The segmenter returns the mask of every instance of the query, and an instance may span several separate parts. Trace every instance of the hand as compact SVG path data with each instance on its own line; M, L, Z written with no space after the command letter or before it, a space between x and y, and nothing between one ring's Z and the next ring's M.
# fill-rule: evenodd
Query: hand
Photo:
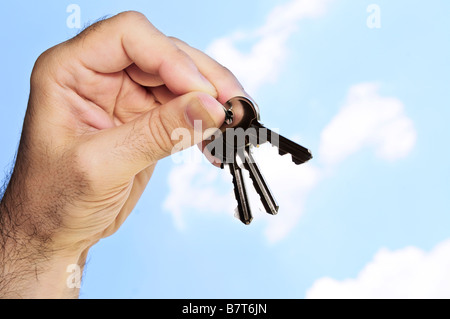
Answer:
M186 146L202 143L194 133L193 120L202 121L202 130L220 127L225 119L222 104L232 97L245 94L237 79L226 69L203 53L177 39L165 37L141 13L127 12L93 25L76 37L45 52L37 61L31 77L31 93L14 172L0 207L2 226L3 256L16 256L16 260L0 270L0 296L12 291L18 296L35 296L40 298L78 295L65 287L66 269L71 262L82 265L90 247L101 239L114 233L130 214L145 189L158 160L170 155L178 141L171 140L172 132L178 128L189 129L192 137ZM2 282L14 276L22 281L13 280L14 290L2 287Z

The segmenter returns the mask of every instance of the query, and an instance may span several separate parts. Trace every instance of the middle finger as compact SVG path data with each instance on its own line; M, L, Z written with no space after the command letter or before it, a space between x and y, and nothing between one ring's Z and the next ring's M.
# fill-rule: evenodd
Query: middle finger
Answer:
M186 43L176 38L171 37L171 40L193 60L199 70L216 88L218 95L217 99L220 103L224 104L233 97L240 96L251 98L245 91L241 84L231 71L213 59L203 52L190 46Z

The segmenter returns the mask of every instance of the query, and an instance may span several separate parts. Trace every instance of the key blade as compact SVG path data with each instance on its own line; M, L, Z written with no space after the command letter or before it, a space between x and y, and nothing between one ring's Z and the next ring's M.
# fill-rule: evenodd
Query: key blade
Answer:
M263 144L269 142L274 146L278 147L279 153L281 155L291 154L292 160L296 165L299 165L307 162L313 158L310 150L296 143L273 131L267 128L259 123L255 123L251 126L255 128L258 136L257 137L258 144Z
M250 177L253 183L254 187L256 191L260 197L262 203L267 213L274 215L278 214L279 206L274 197L256 162L248 148L244 153L245 158L244 165L249 172Z
M228 164L233 180L234 191L238 206L237 207L239 218L244 225L249 225L253 218L252 216L245 185L241 168L240 168L236 162Z

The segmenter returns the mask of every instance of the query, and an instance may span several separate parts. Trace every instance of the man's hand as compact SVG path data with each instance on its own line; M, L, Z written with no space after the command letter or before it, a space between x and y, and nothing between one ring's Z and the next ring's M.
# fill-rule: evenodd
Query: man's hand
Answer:
M178 143L170 137L176 128L188 129L192 134L188 146L203 142L194 138L203 134L194 134L194 121L201 121L203 131L221 126L225 116L222 104L232 97L245 94L237 79L226 69L201 52L176 39L167 37L161 33L140 13L126 12L93 25L76 37L45 52L37 61L31 77L31 93L15 168L9 185L0 206L0 297L76 297L79 293L66 285L67 267L71 264L77 264L82 268L88 249L101 239L114 233L130 214L144 190L158 161L171 154L174 145Z

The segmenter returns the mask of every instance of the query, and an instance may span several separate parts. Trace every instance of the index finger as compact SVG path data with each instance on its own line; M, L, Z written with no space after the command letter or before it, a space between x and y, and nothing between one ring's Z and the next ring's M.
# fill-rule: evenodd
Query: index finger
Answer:
M97 23L88 28L72 41L71 54L75 54L82 65L91 70L101 73L114 73L123 70L134 63L141 70L146 73L159 76L167 87L175 94L184 94L194 91L203 91L215 97L216 92L214 87L199 71L196 65L188 55L177 47L172 41L151 24L143 14L133 11L128 11Z

